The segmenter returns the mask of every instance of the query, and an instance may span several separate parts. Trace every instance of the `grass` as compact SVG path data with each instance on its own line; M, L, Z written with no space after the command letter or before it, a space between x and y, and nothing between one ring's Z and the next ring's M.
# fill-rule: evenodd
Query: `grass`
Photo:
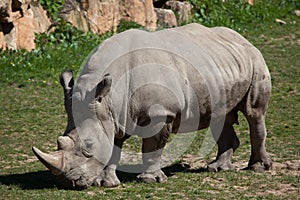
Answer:
M41 48L37 51L29 53L21 51L0 52L0 63L2 75L0 79L0 128L1 132L0 141L0 199L127 199L295 199L299 198L300 178L299 170L292 170L299 165L300 139L299 131L300 113L300 65L299 61L300 55L300 18L290 15L285 18L287 25L272 23L265 26L261 23L256 30L256 24L249 24L248 28L242 34L261 50L269 67L272 77L273 91L267 118L268 137L266 146L276 164L273 169L263 173L248 171L209 173L197 168L189 169L179 161L163 170L169 175L168 183L152 184L137 183L134 174L118 173L122 183L117 189L91 187L83 191L59 190L54 183L54 178L34 156L31 150L31 146L37 146L46 152L56 150L56 138L63 133L67 121L63 106L63 96L62 89L58 83L58 76L64 69L73 68L76 72L79 71L81 62L96 45L96 41L92 38L89 45L81 41L77 45L58 48ZM241 115L240 126L235 126L242 144L233 157L234 163L239 166L245 166L250 156L250 143L247 124ZM187 153L196 155L204 136L204 131L200 131ZM212 152L206 159L207 162L212 160L216 152ZM128 144L129 148L136 148L134 144Z

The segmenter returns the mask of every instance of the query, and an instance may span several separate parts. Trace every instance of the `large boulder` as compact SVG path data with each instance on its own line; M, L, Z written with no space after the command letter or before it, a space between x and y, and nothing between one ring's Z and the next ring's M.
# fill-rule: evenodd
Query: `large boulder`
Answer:
M86 32L91 31L97 34L101 34L110 31L115 31L121 19L124 19L128 21L132 21L137 23L152 31L156 29L156 14L155 14L152 0L111 0L107 1L91 0L82 0L79 2L75 0L66 0L65 3L60 12L60 16L72 24L79 29Z
M120 0L120 2L121 18L122 18L126 20L133 21L144 26L145 26L145 28L153 32L156 28L156 24L157 20L156 15L154 11L153 0Z
M183 2L171 0L166 2L166 5L177 14L177 24L179 25L183 25L181 24L187 23L192 16L192 9L193 7L189 2L185 1Z
M0 4L0 49L14 49L16 50L21 49L25 49L29 51L35 48L35 33L41 33L47 31L51 24L50 20L47 16L46 11L44 11L41 5L35 0L2 0Z
M111 30L115 31L114 30L116 29L119 18L119 9L118 0L106 1L92 0L88 0L88 5L89 5L86 11L86 14L87 22L89 26L91 31L98 34L101 34Z
M165 27L169 28L178 26L177 25L177 22L176 17L173 11L170 9L155 8L154 10L155 10L157 17L157 19L159 27Z
M29 51L36 48L35 44L34 39L35 41L35 34L34 36L36 25L36 23L34 19L34 15L32 9L29 9L24 12L23 16L19 18L14 22L13 23L16 30L15 32L16 42L16 49L23 49L23 48Z
M92 32L98 34L102 34L109 31L115 31L121 20L132 21L137 23L152 31L156 30L157 26L162 27L173 27L187 23L191 15L192 5L186 1L166 0L66 0L60 11L59 16L79 29L85 32ZM22 49L31 50L35 48L35 33L42 33L47 31L51 25L51 23L42 7L37 0L1 0L0 5L0 49ZM154 8L155 6L160 8Z

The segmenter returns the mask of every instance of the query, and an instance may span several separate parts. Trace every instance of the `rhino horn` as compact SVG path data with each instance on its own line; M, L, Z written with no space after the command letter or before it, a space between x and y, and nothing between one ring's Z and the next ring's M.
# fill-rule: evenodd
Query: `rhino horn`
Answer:
M71 150L74 146L75 145L73 140L70 137L66 136L59 136L57 140L58 148L58 150Z
M55 175L59 175L63 173L64 162L63 161L63 151L58 151L48 154L41 151L37 148L36 147L32 147L32 149L34 153L41 162Z

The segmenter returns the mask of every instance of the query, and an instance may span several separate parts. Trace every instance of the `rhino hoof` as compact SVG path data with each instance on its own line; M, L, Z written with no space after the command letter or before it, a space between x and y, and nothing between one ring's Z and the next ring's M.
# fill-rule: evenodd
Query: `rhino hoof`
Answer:
M254 170L256 172L262 172L271 168L272 164L272 163L257 162L251 165L249 165L247 169L252 170Z
M100 178L97 178L94 183L93 185L96 186L100 187L101 186L107 187L109 188L116 187L120 185L120 181L118 180L104 180Z
M93 185L96 186L101 187L99 186L110 187L116 187L120 185L120 182L114 170L105 169L102 174L95 180Z
M257 172L264 172L262 171L269 170L272 166L272 160L267 156L263 157L265 158L260 159L256 159L256 161L253 160L255 159L250 159L249 164L248 162L248 167L245 169L252 170L253 170Z
M145 172L137 176L137 179L140 181L147 183L159 182L160 183L166 182L167 178L167 177L162 170L156 170L158 171L150 172Z
M120 185L120 183L119 179L115 179L117 180L104 180L102 185L106 187L116 187Z
M224 163L226 164L222 163L220 165L220 163L216 161L217 162L214 162L208 165L207 167L207 171L212 172L225 171L234 171L235 169L235 168L230 162Z

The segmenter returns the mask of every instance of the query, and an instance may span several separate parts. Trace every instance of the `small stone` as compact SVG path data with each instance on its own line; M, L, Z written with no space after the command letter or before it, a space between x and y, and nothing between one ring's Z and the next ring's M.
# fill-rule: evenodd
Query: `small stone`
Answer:
M292 161L287 161L286 164L287 165L287 169L292 170L297 170L295 171L300 170L300 160L290 160Z
M295 11L291 12L297 16L300 16L300 10L294 10Z
M52 84L49 80L48 82L47 80L46 85L51 86L52 86Z
M280 24L285 25L286 23L286 22L280 19L275 19L275 23L276 22Z

